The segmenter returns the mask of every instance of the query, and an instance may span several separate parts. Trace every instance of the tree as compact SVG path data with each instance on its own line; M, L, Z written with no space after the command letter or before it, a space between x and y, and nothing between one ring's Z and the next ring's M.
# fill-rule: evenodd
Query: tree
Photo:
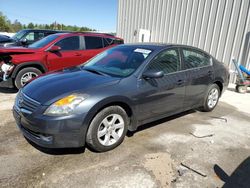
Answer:
M16 19L12 25L12 29L13 27L14 32L17 32L22 29L22 24L17 20Z
M33 23L29 23L27 26L27 28L32 29L34 29L34 24Z
M49 25L50 29L54 29L54 23L53 23Z
M50 29L50 26L47 24L45 24L45 29Z
M11 32L13 32L13 30L11 26L9 19L8 21L7 19L2 13L1 11L0 14L0 31Z
M56 21L50 24L39 24L35 23L35 24L31 22L27 25L21 23L16 19L12 24L11 21L7 19L8 18L1 13L3 12L0 12L0 31L11 32L17 32L22 29L52 29L57 30L76 31L82 31L80 32L87 31L95 31L97 30L86 27L81 27L74 25L66 25L58 23Z

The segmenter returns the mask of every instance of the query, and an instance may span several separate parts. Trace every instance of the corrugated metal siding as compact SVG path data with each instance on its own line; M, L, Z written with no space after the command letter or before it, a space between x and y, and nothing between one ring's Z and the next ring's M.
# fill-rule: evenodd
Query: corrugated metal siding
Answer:
M249 50L250 46L250 0L118 0L118 10L117 35L123 37L126 43L138 42L139 38L139 29L146 29L151 31L151 42L175 43L184 44L195 46L205 50L214 56L219 60L225 63L229 64L233 56L250 69L250 54Z

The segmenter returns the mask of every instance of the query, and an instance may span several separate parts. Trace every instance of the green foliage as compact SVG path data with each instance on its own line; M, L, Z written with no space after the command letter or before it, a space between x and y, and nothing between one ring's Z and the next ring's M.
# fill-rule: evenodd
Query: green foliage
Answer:
M13 32L13 30L10 24L10 21L8 20L7 19L0 11L0 31L9 32Z
M40 24L32 23L32 22L27 25L21 23L17 20L15 20L12 24L10 20L0 12L0 31L5 32L17 32L22 29L47 29L58 30L73 31L77 31L81 32L86 31L95 31L97 30L86 27L81 27L74 25L68 25L60 24L56 22L49 24Z
M36 28L35 27L33 23L29 23L27 26L27 28L32 29Z
M19 31L19 30L23 29L22 24L17 20L15 20L12 25L12 29L15 31Z

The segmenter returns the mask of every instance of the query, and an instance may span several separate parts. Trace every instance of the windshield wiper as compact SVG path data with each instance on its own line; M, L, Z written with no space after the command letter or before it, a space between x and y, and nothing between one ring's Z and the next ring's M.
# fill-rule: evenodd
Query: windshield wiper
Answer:
M83 71L84 70L97 74L105 76L106 76L108 75L104 73L95 69L87 68L88 67L83 67Z

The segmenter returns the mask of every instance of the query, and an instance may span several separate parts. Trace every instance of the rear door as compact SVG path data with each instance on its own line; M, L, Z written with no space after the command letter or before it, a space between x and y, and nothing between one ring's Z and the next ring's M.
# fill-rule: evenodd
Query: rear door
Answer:
M188 109L194 107L196 107L202 104L204 97L208 87L213 81L214 80L213 75L212 58L206 54L204 52L192 49L186 48L182 48L182 54L184 69L186 74L187 82L186 92L186 96L184 104L184 108Z
M55 45L61 47L61 50L58 52L50 52L48 51L47 61L50 67L50 70L55 70L63 68L75 66L81 64L83 61L83 56L80 43L80 39L79 36L70 36L72 37L67 37L62 39L54 44Z
M167 49L161 52L157 55L154 58L149 64L145 71L164 71L164 77L155 79L140 79L138 85L139 97L138 95L139 103L138 109L139 113L138 119L142 120L153 119L160 116L166 116L174 114L182 111L185 95L185 72L180 71L181 64L179 51L176 47L172 49Z

